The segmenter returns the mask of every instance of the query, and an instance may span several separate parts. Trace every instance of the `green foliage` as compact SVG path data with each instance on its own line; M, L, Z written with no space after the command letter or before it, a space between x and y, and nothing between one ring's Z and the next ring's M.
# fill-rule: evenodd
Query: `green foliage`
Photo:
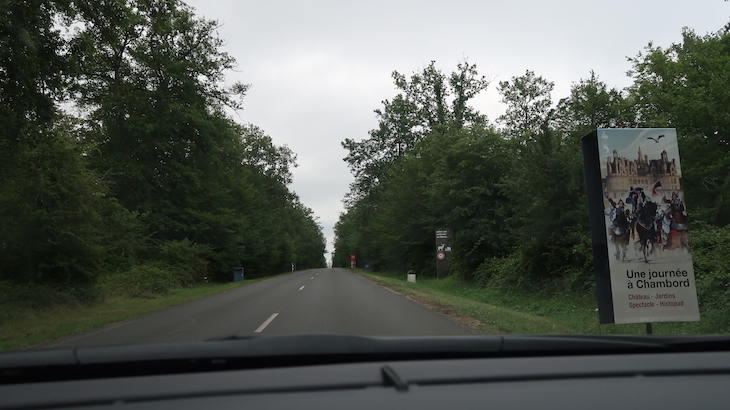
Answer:
M587 216L587 202L583 199L585 194L581 155L573 144L565 144L556 133L549 131L533 137L535 143L520 146L517 157L512 168L502 178L503 189L509 198L512 211L507 229L526 264L526 274L535 277L547 277L562 276L567 267L565 263L573 260L565 255L582 241L588 231Z
M692 257L694 263L697 289L702 321L711 323L708 331L720 333L727 333L730 329L730 257L730 227L726 226L722 227L695 224L691 233L692 249Z
M349 253L357 254L360 266L367 264L379 268L413 270L422 275L433 275L435 270L433 261L434 231L443 226L458 227L454 236L456 269L468 271L479 265L486 254L497 254L508 250L498 233L503 229L506 198L500 193L499 182L500 170L507 166L509 156L508 145L490 129L475 127L457 132L435 132L426 137L409 153L402 158L381 185L351 208L336 226L336 246L335 263L346 267Z
M126 208L140 215L150 239L163 244L190 241L202 247L208 271L216 280L230 280L231 267L244 266L248 273L265 275L287 269L296 258L291 242L310 247L300 253L300 258L322 258L321 236L300 237L291 232L310 229L313 219L311 213L293 216L292 209L300 206L286 186L291 180L291 168L295 166L295 155L286 147L277 147L261 129L253 125L240 126L222 114L224 105L238 107L234 96L246 92L246 86L238 84L232 90L222 87L223 73L235 64L230 56L220 51L222 42L215 34L216 22L196 18L189 7L176 0L159 0L121 5L114 3L83 6L78 10L84 25L72 43L86 57L80 66L79 102L93 111L83 139L91 144L90 159L95 171L109 177L112 195Z
M592 261L592 248L589 236L585 235L578 243L569 248L552 248L550 252L532 256L522 252L517 252L501 257L494 257L486 259L473 273L474 284L478 287L496 290L507 293L515 291L529 291L544 296L569 292L583 294L594 294L595 285ZM552 267L552 272L535 271L535 260L543 260L542 265Z
M27 310L38 310L52 307L56 305L65 305L82 304L94 300L95 295L92 289L82 287L72 288L60 288L50 283L39 282L27 283L18 283L14 281L0 281L0 322Z
M475 215L476 203L482 196L467 204L449 202L448 198L462 199L470 194L455 195L457 187L448 186L447 180L460 181L459 177L441 175L448 162L461 164L458 172L469 175L471 168L483 159L473 145L489 145L495 143L495 138L489 138L490 130L484 126L486 119L467 103L486 88L489 82L478 74L474 65L463 61L449 77L445 75L432 63L419 72L415 73L409 78L397 72L392 74L399 93L392 101L384 100L384 110L375 110L379 118L379 128L370 132L370 137L358 142L348 139L341 144L351 153L345 158L356 177L348 197L348 214L343 216L335 227L336 251L333 258L335 265L348 266L350 254L356 254L360 265L369 265L380 268L412 269L420 274L433 275L435 265L431 257L434 230L451 222L448 216L452 208L459 207L458 218L469 219ZM464 237L472 235L485 239L487 235L480 234L477 222L464 231ZM493 197L497 195L493 180L487 180L484 195ZM476 157L465 160L458 158L461 153L473 153ZM455 148L454 155L442 157L451 147ZM471 190L470 186L461 184L458 189ZM478 180L481 176L492 177L484 174L474 174ZM491 159L497 158L497 149Z
M94 278L105 250L103 241L104 235L100 222L104 213L113 213L113 204L105 198L105 189L86 168L79 148L60 128L35 136L40 142L33 144L20 143L15 146L14 156L0 165L3 176L0 186L0 208L4 221L0 229L2 244L0 248L0 278L21 281L33 281L40 280L61 283L68 282L87 283Z
M472 278L477 286L484 288L494 285L503 289L508 289L512 287L523 288L525 287L521 281L529 280L523 274L525 266L521 266L519 258L515 255L503 257L493 257L485 260L474 272Z
M99 278L98 287L102 297L149 297L182 287L189 287L196 283L204 282L208 273L210 246L196 244L187 239L183 240L160 242L139 249L143 262L131 265L128 269L121 269L103 276Z
M172 241L163 243L158 246L159 260L170 269L174 270L181 284L185 286L204 281L207 271L207 263L205 256L209 251L209 247L204 245L198 245L193 243L187 239L180 241Z
M437 131L453 130L457 132L468 126L482 126L487 119L467 103L488 87L489 81L477 73L476 66L465 61L459 64L456 70L448 77L439 70L433 61L420 72L413 73L410 79L395 70L392 74L395 85L400 92L391 101L387 100L383 101L384 108L375 110L379 124L378 128L369 132L369 137L360 141L345 139L341 145L350 152L344 159L353 172L355 178L348 196L348 203L353 204L371 193L387 178L390 168L417 145L429 133Z
M510 250L510 240L501 234L506 228L511 211L501 187L502 170L509 168L514 153L510 146L492 129L474 127L459 133L433 134L424 144L423 153L414 161L420 161L431 168L424 183L426 195L425 201L433 218L428 238L427 255L433 256L433 231L439 227L452 227L454 247L452 266L456 271L473 272L485 257L504 254ZM406 186L407 181L401 183Z
M591 71L589 78L580 80L572 86L568 97L561 99L553 115L553 127L564 135L573 135L577 139L599 128L621 127L636 127L635 110L630 101L621 91L614 88L610 90L604 82L599 80L595 72Z
M536 76L533 71L527 70L523 76L514 77L509 81L501 81L497 89L502 96L501 101L507 105L506 113L498 118L499 122L505 125L505 134L509 137L528 138L533 134L541 132L548 119L552 102L550 95L554 87L554 83L546 80L540 76Z
M630 60L633 64L631 74L635 82L630 91L641 124L647 126L677 127L680 149L682 153L682 167L687 195L698 207L695 218L715 224L724 225L730 223L730 203L727 199L730 194L730 114L726 108L730 103L730 33L724 32L699 36L689 29L684 29L682 42L663 49L650 43L642 54Z
M497 120L505 127L500 130L473 124L460 128L448 124L448 105L444 101L445 79L432 65L408 81L403 75L395 75L397 86L404 91L398 104L385 104L411 116L400 116L422 125L416 142L377 169L377 176L364 192L361 186L353 186L352 200L336 226L335 263L346 267L348 254L357 254L360 267L367 262L379 270L413 270L421 274L433 274L433 230L448 226L455 234L451 266L460 277L503 292L518 289L541 293L579 292L592 293L594 285L580 138L598 127L673 126L678 128L682 158L683 183L693 204L695 219L711 224L692 240L704 317L720 328L726 328L727 284L726 247L722 246L729 214L727 197L730 187L730 156L728 150L728 91L730 87L730 33L721 33L699 36L685 29L683 42L663 49L650 45L644 54L632 59L634 86L622 91L608 87L594 72L571 86L570 94L553 107L550 95L554 84L528 70L525 74L498 84L507 112ZM345 144L355 155L348 158L357 178L369 172L367 154L386 151L382 147L360 152L356 148L375 143L372 138L363 140L359 145ZM475 69L470 75L478 79Z
M176 270L172 267L168 267L160 263L145 263L147 264L138 265L126 271L104 276L99 282L99 287L102 296L106 298L121 297L153 297L159 294L163 294L167 291L181 287L184 280L187 275Z
M63 92L66 84L64 77L70 66L69 56L63 52L64 43L59 28L53 19L67 12L68 6L67 1L39 0L26 1L14 0L6 0L0 3L0 123L2 127L0 134L0 141L7 143L17 142L30 136L25 133L28 126L36 125L42 126L53 119L56 109L53 99ZM11 147L0 146L3 150Z
M107 296L149 296L210 278L228 282L232 267L245 266L247 273L261 276L288 270L293 262L300 268L323 266L325 245L321 227L310 209L303 206L288 187L296 157L288 147L275 146L271 138L254 125L241 126L224 114L226 107L241 108L237 98L246 93L247 85L223 86L224 75L236 62L220 49L223 43L216 34L217 23L196 17L191 8L178 0L135 0L86 2L40 0L28 2L11 0L0 3L0 96L0 207L0 279L5 289L38 288L40 294L61 294L78 301L93 300L97 291ZM59 103L84 109L81 118L73 118L59 111Z

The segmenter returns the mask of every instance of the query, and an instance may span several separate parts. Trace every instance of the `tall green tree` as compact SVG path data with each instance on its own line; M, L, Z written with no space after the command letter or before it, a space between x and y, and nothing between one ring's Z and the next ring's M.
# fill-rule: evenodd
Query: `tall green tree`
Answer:
M636 126L634 108L632 102L621 91L614 88L609 88L605 82L601 81L595 72L591 70L589 78L582 79L572 85L569 96L560 100L553 116L553 126L565 135L571 134L579 138L598 128L605 128L616 127L623 128Z
M511 154L507 143L493 130L487 127L472 126L458 131L435 131L425 137L393 167L377 191L348 209L336 226L335 262L346 266L348 254L356 254L360 265L366 263L376 269L413 270L420 274L433 275L435 271L434 255L434 230L447 226L454 231L454 269L469 274L487 258L510 251L510 239L506 237L506 218L509 214L507 198L501 191L500 182L509 166Z
M672 126L678 129L685 187L690 203L697 207L693 214L697 218L715 224L730 224L730 204L727 199L730 194L730 114L726 108L730 103L730 35L726 31L700 36L690 29L684 29L682 42L673 44L665 49L649 44L643 52L630 60L633 66L630 73L635 82L630 91L642 126Z
M487 78L478 74L476 66L465 61L458 64L457 69L448 76L436 68L434 60L420 72L413 73L410 78L395 71L392 76L397 89L401 90L406 100L412 103L420 126L426 134L440 127L445 127L458 131L466 125L484 123L487 119L468 104L471 99L487 88L490 82Z
M502 96L502 102L507 105L506 112L496 120L504 126L504 132L507 136L523 139L529 139L536 134L543 133L543 129L550 120L551 109L552 105L551 93L554 87L554 83L546 80L540 76L536 76L533 71L527 70L524 75L514 77L509 81L501 81L496 89Z
M65 53L66 44L55 18L68 19L68 2L45 0L26 1L16 0L7 0L0 4L0 72L0 121L3 125L0 134L3 144L9 144L30 138L34 131L30 127L45 127L54 117L57 110L56 101L65 91L68 84L67 80L71 64L70 57ZM1 146L3 153L12 150L12 145Z
M113 182L113 192L127 208L144 213L165 207L176 208L163 203L173 200L185 201L184 196L195 195L200 188L199 170L211 162L210 155L214 150L218 121L210 111L221 104L231 102L232 95L220 85L224 72L232 67L233 58L219 51L222 42L215 34L215 23L194 17L190 8L177 0L110 1L83 3L80 10L84 27L75 39L75 50L85 57L80 65L79 102L93 111L91 119L100 123L99 133L89 135L95 143L94 163L99 172L107 174ZM162 235L176 228L163 221L151 221Z
M375 223L378 241L386 244L383 254L388 256L388 266L411 269L423 274L434 274L434 230L448 226L453 232L453 244L452 265L455 271L470 275L486 258L510 252L512 242L505 234L510 208L500 186L505 170L509 169L512 155L508 144L492 129L474 126L460 131L435 132L425 137L409 155L385 186Z
M442 131L451 130L458 131L467 126L486 123L487 119L472 107L468 102L489 86L489 81L478 73L475 65L464 62L458 64L457 69L448 76L442 73L433 61L420 72L413 73L409 78L395 70L392 74L394 83L399 93L391 100L383 101L383 109L375 110L379 124L378 128L369 132L369 138L358 141L347 138L341 144L349 153L345 160L355 176L350 195L350 203L363 197L378 185L387 174L390 166L414 147L426 135L436 130Z
M508 220L510 235L516 247L516 254L523 269L517 281L537 283L544 279L568 276L576 272L585 272L586 259L578 250L587 240L586 203L583 199L585 191L580 147L574 131L559 132L553 126L562 111L553 109L550 94L554 84L528 70L525 75L500 84L500 91L507 106L506 114L501 118L515 153L510 168L501 181L503 191L510 201L511 214ZM611 109L605 104L612 99L596 98L593 94L604 96L600 85L594 79L574 86L570 97L563 102L562 121L578 128L593 126L590 121L602 121L598 114ZM610 122L610 113L602 118Z
M91 283L111 254L120 251L118 240L126 236L123 232L127 227L134 237L138 232L132 217L112 199L107 196L107 189L88 168L75 123L59 114L58 103L66 96L73 81L75 56L68 53L68 44L62 33L63 24L69 24L74 14L69 1L21 1L9 0L0 4L0 121L3 125L0 129L0 211L4 219L0 227L0 280L48 283L67 288L85 287ZM109 235L101 226L119 228L119 235Z
M134 220L114 199L107 197L107 189L87 167L81 149L63 122L58 124L48 124L48 129L36 131L34 144L19 143L12 150L14 158L12 162L4 162L2 166L3 177L0 186L0 211L4 221L0 227L0 280L7 279L23 282L41 282L66 287L84 287L91 284L108 261L124 251L118 241L122 239L129 244L140 234ZM106 230L116 230L114 235Z
M291 149L286 146L276 146L273 142L272 138L266 134L264 130L252 124L242 125L231 125L237 128L241 138L240 143L243 150L241 160L242 164L252 167L258 172L276 181L281 184L286 185L292 183L292 168L296 167L296 155Z
M419 127L421 123L417 116L415 105L399 94L391 101L383 101L384 108L374 110L380 122L377 129L369 131L369 138L358 141L349 138L342 141L342 146L349 151L348 156L344 158L354 175L355 180L351 187L350 202L357 201L377 187L387 174L389 166L408 152L422 137Z
M83 285L88 290L98 275L129 272L173 277L165 270L188 270L178 275L184 284L201 278L206 267L215 276L228 279L231 266L243 266L260 275L289 269L291 261L306 266L323 265L324 241L316 218L288 188L296 155L287 147L277 147L266 133L252 125L239 126L224 114L224 106L238 108L238 100L248 86L223 87L223 74L235 64L232 58L220 50L222 42L215 33L217 23L195 17L191 8L178 0L24 1L9 0L0 4L0 118L4 126L0 132L0 209L6 222L0 225L0 280L43 281L71 289ZM83 114L78 119L59 111L60 102L76 104Z

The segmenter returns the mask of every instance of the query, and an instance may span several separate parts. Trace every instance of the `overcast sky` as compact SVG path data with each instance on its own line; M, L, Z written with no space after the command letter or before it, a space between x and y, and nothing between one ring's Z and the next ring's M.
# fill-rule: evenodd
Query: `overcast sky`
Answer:
M528 69L556 84L552 96L554 103L568 94L571 84L589 76L591 69L611 87L623 88L631 83L625 72L631 67L626 58L636 56L650 42L663 47L681 41L681 27L690 27L700 34L717 31L730 20L730 3L722 0L521 0L504 1L484 0L372 0L356 2L341 0L306 1L282 0L187 0L199 16L220 22L218 34L225 42L224 50L237 59L237 70L228 74L228 82L240 81L252 85L236 120L260 126L278 145L288 145L298 156L291 188L318 217L328 241L328 252L333 250L333 227L343 209L342 201L353 178L342 159L348 154L339 143L346 138L363 139L377 124L373 110L381 107L381 100L393 98L395 91L390 74L395 70L408 75L423 68L432 60L447 75L464 59L477 66L479 73L493 79L489 89L472 102L475 107L494 121L505 109L496 90L497 83L524 74Z

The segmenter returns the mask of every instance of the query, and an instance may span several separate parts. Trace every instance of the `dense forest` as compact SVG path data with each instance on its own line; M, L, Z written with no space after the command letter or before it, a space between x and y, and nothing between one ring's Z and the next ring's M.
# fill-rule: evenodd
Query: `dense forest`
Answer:
M469 103L491 84L466 60L448 75L441 71L434 62L408 76L398 72L392 74L397 93L374 112L380 125L361 140L345 139L341 145L350 152L345 159L355 177L345 201L347 207L335 227L335 266L348 266L351 253L357 256L358 265L385 271L413 272L435 277L434 230L446 228L453 230L452 272L480 286L502 286L527 290L588 291L594 286L590 234L580 138L598 128L666 127L677 128L682 163L683 183L692 219L693 251L701 302L715 305L726 318L730 294L730 56L730 35L728 28L703 36L685 28L682 42L663 48L650 44L630 60L633 85L621 90L609 86L594 72L573 83L569 95L555 102L552 98L554 83L530 70L496 86L507 109L492 123Z
M239 108L248 86L244 84L224 85L224 74L236 64L232 57L221 51L222 40L216 36L216 23L196 17L189 6L177 0L115 1L5 0L0 3L0 124L0 283L8 294L37 285L49 286L79 300L94 299L100 293L148 294L207 280L231 281L233 267L244 266L247 278L290 270L292 262L300 269L324 266L325 241L316 216L288 189L296 157L286 146L276 146L260 127L235 123L226 113Z

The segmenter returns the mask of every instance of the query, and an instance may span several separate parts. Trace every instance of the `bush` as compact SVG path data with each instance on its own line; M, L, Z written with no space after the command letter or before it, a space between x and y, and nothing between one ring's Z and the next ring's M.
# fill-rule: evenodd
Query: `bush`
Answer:
M564 249L553 248L544 251L542 258L534 255L526 255L527 249L518 249L508 256L488 258L478 267L473 276L478 286L497 288L507 290L546 292L550 293L559 292L590 292L595 289L592 259L592 251L590 242L586 239L578 242L571 247ZM542 263L536 264L537 259L542 259Z
M692 255L694 264L698 297L701 314L701 319L708 332L723 333L730 332L730 226L721 227L705 225L694 225L691 233Z
M504 257L497 257L489 258L480 265L474 273L474 278L478 286L485 288L488 287L498 287L500 288L514 286L521 288L525 288L528 277L524 273L524 266L522 266L519 259L515 254Z
M208 263L205 258L209 253L209 247L205 245L196 244L186 238L180 241L169 241L161 243L159 247L159 254L158 258L162 262L174 272L181 285L188 286L198 282L202 282L207 274Z
M149 249L145 257L146 261L136 265L124 271L103 275L99 280L99 288L103 297L152 297L157 294L162 294L169 290L186 286L191 286L195 283L204 281L206 275L208 264L205 258L209 250L207 246L195 244L187 239L179 241L169 241L161 242Z
M11 281L0 281L0 325L6 321L20 317L31 311L41 311L53 308L60 305L73 305L87 303L95 300L96 294L94 288L81 286L63 288L50 283L38 283L34 282L18 283Z
M173 270L165 267L158 262L153 262L135 266L127 271L105 276L100 279L99 286L103 297L153 297L158 294L162 294L172 289L181 287L181 282Z

